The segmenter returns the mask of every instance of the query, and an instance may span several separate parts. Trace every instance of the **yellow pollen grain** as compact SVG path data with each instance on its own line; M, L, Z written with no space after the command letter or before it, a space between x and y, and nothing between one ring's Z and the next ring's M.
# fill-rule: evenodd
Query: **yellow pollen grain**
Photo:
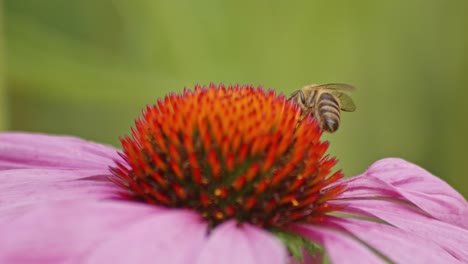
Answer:
M224 214L222 212L218 212L215 214L215 218L219 220L225 219L224 218Z
M214 191L214 195L216 196L220 196L222 193L222 191L218 188Z
M299 205L299 203L296 199L292 199L291 202L294 207L295 205L295 207Z

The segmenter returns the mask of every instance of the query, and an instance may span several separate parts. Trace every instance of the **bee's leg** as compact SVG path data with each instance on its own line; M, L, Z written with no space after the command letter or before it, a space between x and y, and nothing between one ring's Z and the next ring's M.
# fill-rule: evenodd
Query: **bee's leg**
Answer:
M309 101L307 105L307 107L311 107L314 103L318 92L316 91L314 91L312 96L309 97Z
M303 90L299 90L299 93L301 101L303 104L304 105L306 105L306 98L303 92L301 91Z
M296 131L297 129L302 122L305 117L305 115L302 115L298 121L297 122L295 128Z
M303 94L302 90L297 90L295 91L291 94L291 95L288 100L290 100L297 96L299 94L301 102L305 105L306 99L304 93Z
M306 116L310 114L310 112L308 111L304 111L306 112L303 112L296 124L295 129L297 129L302 122L306 117Z
M296 96L300 90L297 90L293 92L288 99L289 100L290 100Z

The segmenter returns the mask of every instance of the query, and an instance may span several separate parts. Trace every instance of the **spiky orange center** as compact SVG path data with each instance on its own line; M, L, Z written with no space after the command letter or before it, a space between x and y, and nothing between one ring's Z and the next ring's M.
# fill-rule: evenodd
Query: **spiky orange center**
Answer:
M336 164L336 159L324 156L329 143L320 141L321 130L311 115L297 125L301 117L301 110L292 102L287 101L284 96L277 96L274 92L248 86L211 86L207 87L196 86L194 91L186 90L181 94L172 94L145 109L132 130L132 137L127 136L121 139L124 163L118 162L112 169L114 174L113 181L130 191L135 198L157 205L176 208L189 208L198 211L213 227L227 219L235 219L263 227L278 227L293 222L310 222L319 220L322 215L336 209L326 201L336 197L343 189L340 185L328 186L343 176L340 170L329 176L332 167Z

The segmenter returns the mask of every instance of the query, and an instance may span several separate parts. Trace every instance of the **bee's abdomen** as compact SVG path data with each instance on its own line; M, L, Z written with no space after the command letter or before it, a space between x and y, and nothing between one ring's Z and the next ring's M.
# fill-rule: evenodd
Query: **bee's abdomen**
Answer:
M320 123L321 128L328 132L333 132L337 130L339 126L340 122L340 106L337 99L333 95L329 93L323 93L319 96L317 107Z

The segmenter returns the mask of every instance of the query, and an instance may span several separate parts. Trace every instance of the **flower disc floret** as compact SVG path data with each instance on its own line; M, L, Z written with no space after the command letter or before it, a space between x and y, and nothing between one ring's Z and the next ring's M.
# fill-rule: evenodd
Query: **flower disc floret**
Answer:
M122 156L124 161L118 162L112 169L114 176L112 180L129 191L134 198L160 206L192 209L200 213L212 227L228 219L235 219L239 222L246 222L262 227L280 227L291 222L319 222L323 214L338 209L327 202L344 191L341 185L330 185L344 175L339 171L332 174L331 170L337 161L325 155L329 143L320 141L321 131L313 116L308 116L298 124L301 118L301 110L282 95L276 95L274 91L252 86L228 86L212 84L208 87L196 86L193 91L186 89L180 94L170 94L155 104L147 107L136 121L131 135L121 139L123 150Z

